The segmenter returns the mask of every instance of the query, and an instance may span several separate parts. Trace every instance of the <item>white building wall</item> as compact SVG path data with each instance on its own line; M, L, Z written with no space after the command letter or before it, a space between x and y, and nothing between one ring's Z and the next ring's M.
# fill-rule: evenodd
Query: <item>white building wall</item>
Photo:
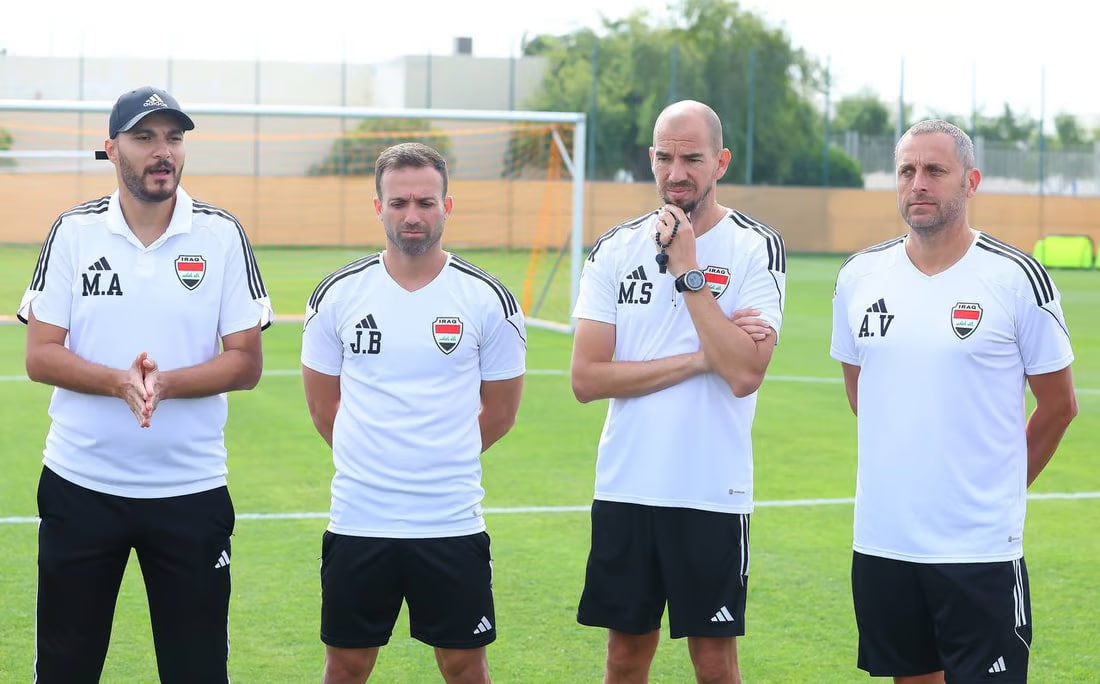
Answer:
M238 104L352 106L399 109L408 108L518 110L538 88L546 66L543 58L479 58L468 55L407 56L376 64L46 57L0 56L0 99L88 100L110 102L129 89L151 84L169 90L186 108L188 104ZM264 174L300 174L321 159L341 132L356 124L333 119L204 115L191 139L187 165L190 173ZM0 125L14 134L13 150L100 150L107 130L105 114L43 114L0 111ZM473 152L457 143L451 153L456 157L479 155L499 158L504 146ZM108 165L80 161L80 169L109 171ZM456 128L455 122L437 122L436 128ZM456 168L472 168L471 164L456 163ZM244 141L256 135L259 142Z

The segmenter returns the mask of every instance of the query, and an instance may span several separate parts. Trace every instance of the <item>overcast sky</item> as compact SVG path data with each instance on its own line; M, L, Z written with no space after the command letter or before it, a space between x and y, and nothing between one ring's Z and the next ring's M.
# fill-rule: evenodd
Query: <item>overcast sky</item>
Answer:
M126 56L263 60L376 62L403 55L451 53L455 36L472 36L475 56L506 56L517 54L524 35L568 32L586 26L598 26L601 14L614 20L643 7L658 17L668 16L667 0L551 0L537 5L526 0L382 0L309 0L295 4L236 0L190 0L185 3L107 4L76 0L7 3L0 26L0 47L15 55ZM1090 124L1100 124L1100 92L1096 76L1096 31L1089 2L1054 0L1026 4L1012 0L924 0L916 4L880 0L743 0L741 5L788 32L794 44L831 65L835 98L867 88L895 107L902 85L902 64L904 59L904 95L920 115L932 110L969 114L973 103L987 115L999 112L1004 102L1037 118L1044 103L1048 121L1059 111L1073 112Z

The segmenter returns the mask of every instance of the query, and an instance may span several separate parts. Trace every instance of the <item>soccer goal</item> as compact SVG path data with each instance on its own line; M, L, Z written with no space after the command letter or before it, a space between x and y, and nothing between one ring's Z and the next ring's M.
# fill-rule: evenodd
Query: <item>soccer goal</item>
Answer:
M569 332L583 256L585 114L565 112L454 110L184 103L197 128L188 134L184 185L193 196L228 209L240 218L255 245L300 248L306 264L312 248L347 248L350 253L383 245L383 230L374 213L373 163L380 151L397 142L420 141L437 148L448 161L454 209L444 232L444 245L498 276L518 296L531 324ZM0 140L10 149L0 150L0 199L18 220L0 227L0 242L34 242L42 239L44 222L82 201L111 191L114 186L113 166L94 159L94 150L102 150L110 102L74 101L0 100Z
M1084 269L1093 268L1095 260L1095 247L1091 238L1087 235L1051 234L1037 241L1033 249L1033 256L1044 266L1051 268Z

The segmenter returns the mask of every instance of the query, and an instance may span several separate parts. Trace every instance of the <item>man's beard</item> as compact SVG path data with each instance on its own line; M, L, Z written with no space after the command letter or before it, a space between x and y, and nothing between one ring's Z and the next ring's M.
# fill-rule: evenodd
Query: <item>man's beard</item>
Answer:
M149 191L144 185L144 173L138 171L120 154L119 161L123 183L131 194L140 201L152 203L162 202L171 199L175 195L182 169L177 167L172 174L171 181L160 189ZM168 164L157 164L149 170L165 169L172 171L173 167Z
M386 226L386 232L388 237L392 241L399 251L408 256L413 257L421 256L431 249L440 242L442 234L441 230L436 231L429 225L425 230L425 236L414 240L405 238L399 229L391 229Z
M955 221L965 210L965 190L961 190L958 194L950 198L946 204L937 203L937 210L934 216L917 219L912 219L908 214L902 215L906 223L913 230L928 234L936 233ZM928 201L922 197L911 201ZM914 220L919 222L914 224Z
M710 193L709 187L696 199L688 201L682 204L676 201L670 199L665 188L662 188L659 193L662 201L666 204L672 204L679 207L690 218L691 213L701 204L707 199ZM690 189L695 189L692 185Z

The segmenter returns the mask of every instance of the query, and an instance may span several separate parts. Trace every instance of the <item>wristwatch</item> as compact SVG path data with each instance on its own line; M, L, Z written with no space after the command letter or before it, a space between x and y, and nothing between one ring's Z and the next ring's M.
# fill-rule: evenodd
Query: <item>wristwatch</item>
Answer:
M703 271L698 269L693 269L687 271L675 279L675 287L677 292L683 292L687 291L696 292L706 288L706 279Z

